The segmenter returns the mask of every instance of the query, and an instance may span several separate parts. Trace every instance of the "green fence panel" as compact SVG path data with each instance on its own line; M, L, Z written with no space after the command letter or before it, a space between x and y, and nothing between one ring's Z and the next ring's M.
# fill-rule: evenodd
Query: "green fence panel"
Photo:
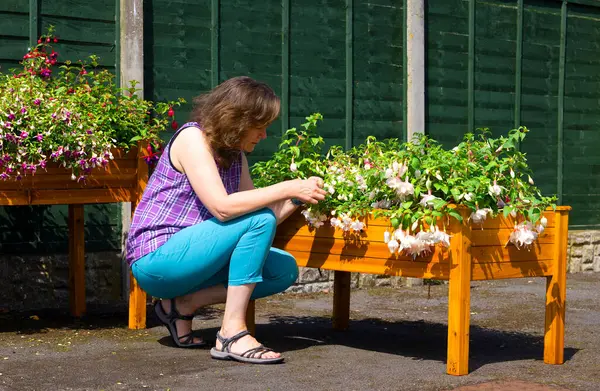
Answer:
M600 227L600 108L598 104L600 97L600 8L569 5L566 36L564 118L563 149L564 155L563 172L563 203L573 206L571 221L574 227Z
M426 89L427 104L426 109L426 128L429 135L447 147L453 146L462 139L462 135L468 130L468 105L469 29L469 15L468 2L462 0L428 1L426 12L426 52L427 56Z
M403 109L403 10L401 2L390 0L366 1L334 0L325 2L278 0L255 2L240 0L179 1L176 8L167 0L145 1L145 89L147 97L161 100L182 97L189 102L177 112L178 123L186 121L192 106L191 99L220 82L234 76L247 75L268 83L282 99L282 115L268 130L268 139L260 143L249 158L250 163L269 158L280 143L282 133L290 127L301 124L306 116L314 112L321 112L325 119L319 129L329 145L350 146L362 142L369 133L381 137L402 137ZM166 132L164 138L168 138L172 133Z
M32 42L50 25L55 26L59 41L54 47L59 54L59 61L86 59L91 53L100 56L99 64L115 73L117 56L116 47L117 34L116 15L118 0L96 0L92 2L85 0L56 1L52 0L1 0L0 5L0 72L6 72L11 68L20 68L19 62ZM68 250L67 206L38 206L0 207L0 248L3 254L12 253L31 253L64 252ZM85 205L85 225L86 251L96 251L121 248L121 231L122 227L120 208L117 204Z

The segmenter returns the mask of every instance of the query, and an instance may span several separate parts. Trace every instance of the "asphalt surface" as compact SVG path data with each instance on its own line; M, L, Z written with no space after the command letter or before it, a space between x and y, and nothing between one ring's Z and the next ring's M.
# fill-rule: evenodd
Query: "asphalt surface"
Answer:
M470 372L467 376L455 377L446 375L447 285L359 290L352 292L350 330L343 332L332 331L330 321L332 293L279 295L257 302L257 336L262 343L284 353L287 361L282 365L262 366L212 360L207 349L194 350L174 348L165 328L159 325L149 310L149 329L127 330L125 308L92 308L87 318L76 321L55 311L20 314L0 313L0 390L377 390L573 390L600 391L600 274L574 274L568 276L565 365L543 364L544 279L519 279L472 283ZM202 310L193 322L200 335L213 341L222 313L222 305Z

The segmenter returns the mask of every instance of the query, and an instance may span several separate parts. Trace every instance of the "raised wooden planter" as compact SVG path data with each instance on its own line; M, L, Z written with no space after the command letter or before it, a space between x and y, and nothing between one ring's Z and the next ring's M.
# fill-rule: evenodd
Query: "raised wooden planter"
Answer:
M71 171L54 164L49 164L46 170L38 170L33 176L29 175L19 181L9 180L0 182L0 206L22 205L50 205L65 204L69 205L69 263L70 305L71 313L75 316L82 316L85 311L85 262L84 239L84 220L83 205L98 203L132 202L132 212L140 199L148 179L148 167L143 158L146 152L145 148L133 148L127 153L117 150L113 151L114 159L109 162L106 170L99 168L94 170L84 183L71 180ZM140 290L133 278L130 278L132 288L130 294L130 328L145 327L145 313L146 297L144 292Z
M446 231L452 236L449 250L436 246L432 255L415 259L405 256L392 256L383 240L383 232L391 226L385 219L368 219L359 240L351 241L344 240L343 233L327 225L316 230L308 228L303 216L298 213L290 217L278 227L274 246L285 250L294 255L299 266L335 270L334 288L333 325L337 330L349 327L350 273L355 272L383 275L449 280L448 336L447 373L453 375L463 375L468 373L470 307L470 281L475 280L486 280L525 277L547 277L544 353L544 362L551 364L563 364L564 326L566 283L566 257L569 207L560 207L555 211L546 211L547 227L529 251L506 244L514 226L514 219L501 217L486 220L482 225L462 224L453 219ZM464 209L461 213L467 222L468 212Z

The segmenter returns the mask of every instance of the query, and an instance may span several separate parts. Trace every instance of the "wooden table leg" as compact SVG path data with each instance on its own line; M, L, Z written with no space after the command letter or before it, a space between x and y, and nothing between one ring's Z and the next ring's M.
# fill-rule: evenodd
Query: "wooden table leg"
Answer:
M544 362L550 364L563 364L564 360L564 342L565 320L566 288L566 257L568 242L568 217L567 212L557 211L555 217L555 223L556 241L554 253L554 275L547 277L546 294L545 328L544 349Z
M247 308L246 317L246 324L248 331L252 334L250 335L255 336L256 331L255 314L255 300L250 300Z
M70 311L73 316L80 317L84 315L86 308L85 277L85 253L84 230L84 206L80 204L68 206L69 247L69 291Z
M140 288L131 271L129 271L129 323L128 325L130 329L144 329L146 326L146 293Z
M351 273L343 271L335 271L334 278L333 319L333 328L336 330L344 330L348 329L349 325L350 298L351 284Z
M470 320L470 293L471 271L471 255L469 251L470 243L470 227L466 224L462 225L455 231L452 238L454 246L451 247L451 259L449 281L448 328L447 373L451 375L468 375Z

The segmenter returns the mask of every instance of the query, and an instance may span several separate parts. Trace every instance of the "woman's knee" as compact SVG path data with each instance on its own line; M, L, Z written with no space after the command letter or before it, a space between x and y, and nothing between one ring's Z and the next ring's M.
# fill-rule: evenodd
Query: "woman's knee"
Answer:
M277 226L277 219L273 211L269 208L263 208L249 214L248 217L254 220L255 226L260 227L264 227L274 232Z
M276 268L277 279L282 281L282 285L283 284L290 286L297 280L299 274L299 270L295 259L292 255L280 249L272 248L271 253L275 255L272 265Z

